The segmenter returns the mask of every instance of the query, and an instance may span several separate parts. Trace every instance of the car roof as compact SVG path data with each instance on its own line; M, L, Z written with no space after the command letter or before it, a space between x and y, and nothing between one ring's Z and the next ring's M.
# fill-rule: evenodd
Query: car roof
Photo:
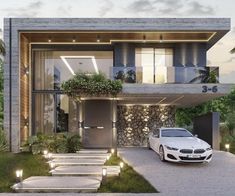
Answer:
M161 127L160 130L165 129L169 129L182 130L182 129L187 130L185 128L173 127Z

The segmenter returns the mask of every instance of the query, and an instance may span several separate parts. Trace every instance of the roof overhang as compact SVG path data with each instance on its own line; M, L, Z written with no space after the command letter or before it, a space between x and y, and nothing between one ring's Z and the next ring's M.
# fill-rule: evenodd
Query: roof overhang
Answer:
M124 84L123 89L123 93L118 96L118 100L119 104L129 105L132 104L167 105L174 105L178 107L189 107L198 105L213 99L221 97L226 95L231 92L234 85L230 84ZM207 90L204 89L207 88Z
M212 46L230 30L230 18L12 18L12 25L20 32L29 38L33 42L46 42L50 37L54 39L53 43L70 43L75 44L75 43L71 41L76 39L80 40L76 44L89 43L95 43L96 45L97 36L101 37L99 44L109 44L115 42L147 42L151 43L160 42L172 43L177 42L206 42L209 49ZM6 21L10 19L5 19Z

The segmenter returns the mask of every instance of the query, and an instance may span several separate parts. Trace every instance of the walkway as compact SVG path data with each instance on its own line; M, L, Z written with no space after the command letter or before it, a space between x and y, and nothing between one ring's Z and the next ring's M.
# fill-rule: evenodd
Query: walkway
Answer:
M133 166L136 171L144 176L155 188L161 192L159 195L174 196L188 196L186 195L195 196L231 196L235 195L235 156L231 153L219 151L214 152L212 161L208 164L183 164L165 163L161 162L155 152L146 148L124 148L119 150L119 155L129 164Z
M21 183L15 184L13 187L14 190L18 192L81 192L96 192L100 186L102 179L102 169L107 158L110 154L105 150L82 150L77 153L69 154L52 154L48 163L51 167L53 164L54 168L50 172L52 176L36 176L30 177L26 179ZM120 166L105 166L107 169L107 175L119 175L120 171ZM48 154L46 157L48 158Z

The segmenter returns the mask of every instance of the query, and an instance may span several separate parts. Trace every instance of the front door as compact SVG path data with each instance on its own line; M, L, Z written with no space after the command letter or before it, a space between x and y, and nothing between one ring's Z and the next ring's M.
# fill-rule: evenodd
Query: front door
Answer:
M83 142L83 147L88 148L104 148L111 147L112 145L112 118L111 101L107 100L86 100L84 106L84 121Z

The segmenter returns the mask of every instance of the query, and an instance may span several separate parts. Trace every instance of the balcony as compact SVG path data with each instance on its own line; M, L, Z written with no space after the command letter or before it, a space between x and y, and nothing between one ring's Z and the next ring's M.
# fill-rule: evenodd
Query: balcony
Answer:
M124 82L122 83L130 83L151 84L155 84L174 83L183 84L196 83L200 84L201 83L219 83L219 67L166 67L160 66L155 69L154 71L153 68L137 67L112 67L112 74L114 74L110 77L115 80L119 79L120 80Z

